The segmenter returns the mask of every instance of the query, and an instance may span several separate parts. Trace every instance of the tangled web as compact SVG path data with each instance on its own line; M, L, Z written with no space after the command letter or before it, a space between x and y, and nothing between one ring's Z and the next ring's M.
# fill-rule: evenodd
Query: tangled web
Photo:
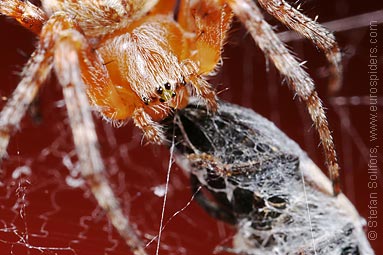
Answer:
M9 150L9 158L4 161L4 173L2 177L0 203L1 226L0 231L0 248L8 254L126 254L128 249L107 220L105 214L97 205L92 195L79 176L77 161L73 147L70 131L65 121L65 108L60 107L60 102L50 107L57 109L44 108L43 114L49 118L36 126L31 123L22 123L23 131L15 136ZM144 241L148 243L158 234L169 153L167 148L143 146L140 132L127 127L117 130L99 121L98 126L101 147L109 178L126 214L137 227ZM161 254L193 254L192 249L185 248L189 242L197 241L201 234L199 229L206 215L197 205L190 205L191 196L188 178L178 168L174 167L169 185L168 200L164 217L166 225L162 233L161 244ZM199 246L193 244L197 253L199 249L212 249L215 243L219 242L219 238L207 232L205 238L208 242ZM209 224L214 228L224 232L222 224L211 220ZM154 241L147 248L149 253L154 253L156 242ZM181 238L180 230L186 238ZM46 114L50 110L55 114Z

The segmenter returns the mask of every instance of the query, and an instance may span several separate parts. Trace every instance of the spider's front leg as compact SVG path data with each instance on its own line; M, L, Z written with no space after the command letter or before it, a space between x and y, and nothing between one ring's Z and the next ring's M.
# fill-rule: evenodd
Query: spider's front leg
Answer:
M219 5L213 1L195 1L195 3L189 6L189 10L186 9L190 16L194 17L195 33L195 45L197 52L192 57L193 61L199 64L199 74L209 75L221 62L221 54L226 35L231 23L232 17L232 13L228 5L223 3L223 0ZM180 21L181 24L185 22Z
M205 80L203 76L207 76L213 74L221 62L221 54L226 35L231 23L232 17L232 13L228 5L221 1L219 5L213 1L191 1L185 0L180 2L180 10L178 16L178 23L187 31L194 33L195 37L192 39L191 44L195 49L190 57L191 61L185 61L186 73L190 73L189 79L195 90L197 95L204 99L208 103L209 109L214 112L217 108L216 99L216 95L211 88L209 83Z
M62 13L58 13L51 17L47 24L44 27L40 39L42 41L48 41L53 40L53 46L51 52L53 56L53 66L58 79L63 88L63 92L74 140L76 151L79 158L81 174L90 188L98 203L106 213L111 222L121 236L136 255L147 255L135 230L130 224L128 218L124 215L121 207L111 188L108 180L105 175L105 170L100 153L99 148L98 141L86 90L83 80L88 80L81 77L90 73L101 76L105 70L99 68L103 65L97 62L97 57L92 55L92 51L85 38L77 29L72 20ZM107 84L100 83L100 88L107 87ZM101 78L98 82L103 82Z
M315 127L318 132L324 151L329 175L333 185L333 193L336 195L341 192L339 176L339 167L337 160L336 152L331 133L329 129L327 119L320 99L315 89L313 81L301 66L301 65L280 40L275 33L272 28L264 19L259 9L252 0L230 0L229 2L232 9L250 33L255 41L268 58L269 57L277 68L285 77L289 86L299 97L305 104L314 123Z
M2 0L0 6L0 14L8 16L13 18L19 22L23 26L37 35L40 32L44 22L47 20L45 13L39 8L32 4L28 1Z
M333 34L324 27L298 11L283 0L258 0L258 1L266 11L290 28L301 34L312 42L316 46L320 48L325 54L331 66L330 69L330 74L329 93L335 93L342 87L342 67L340 50Z
M10 137L16 130L21 120L24 116L28 108L36 96L43 82L45 81L51 70L52 64L52 57L48 49L51 45L49 43L41 41L31 56L28 62L24 68L21 75L22 79L5 105L0 113L0 163L6 154L6 150L8 146Z

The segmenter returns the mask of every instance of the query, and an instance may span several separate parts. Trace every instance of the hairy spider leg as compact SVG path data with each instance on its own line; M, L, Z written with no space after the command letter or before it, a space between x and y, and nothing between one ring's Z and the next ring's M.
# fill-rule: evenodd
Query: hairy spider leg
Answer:
M9 143L10 137L16 130L22 118L25 114L29 106L36 96L37 93L42 84L46 79L50 72L52 65L52 58L46 50L45 46L42 41L33 53L23 70L22 75L22 79L3 108L0 113L0 163L6 154L6 150Z
M342 73L341 52L333 34L324 27L303 14L283 0L258 0L259 4L271 15L287 26L310 40L313 44L321 49L325 54L330 64L330 72L329 93L335 93L342 87Z
M126 242L135 255L144 255L146 254L139 238L135 231L131 226L127 216L124 215L120 205L111 188L108 180L105 175L105 170L99 150L98 141L92 117L91 110L80 70L88 73L92 70L87 70L83 63L96 63L90 59L93 56L84 54L84 52L89 53L89 46L85 38L76 28L74 24L70 27L61 31L48 29L48 24L52 25L66 23L71 21L66 14L58 13L51 17L46 27L49 31L53 31L58 37L55 42L54 53L54 68L60 84L62 85L70 123L73 134L76 150L79 157L81 175L87 183L101 208L105 211L112 224Z
M334 195L340 194L339 167L335 149L331 133L329 129L327 119L321 101L318 96L313 81L309 76L301 67L300 63L290 54L288 50L275 33L272 28L264 19L258 7L250 0L230 0L229 2L232 9L236 15L245 26L252 36L255 41L263 52L270 58L278 70L284 75L291 90L296 93L303 102L305 102L307 108L317 130L323 147L328 170L333 186Z
M22 118L25 114L29 106L36 97L38 91L42 84L46 79L50 72L52 67L52 55L49 50L52 46L52 41L48 40L41 40L37 46L37 48L32 54L21 74L22 78L18 85L0 113L0 163L6 154L6 150L9 143L10 136L15 132ZM20 24L34 32L39 33L45 16L39 8L35 7L28 2L21 2L5 1L0 6L0 14L9 15L17 20ZM29 17L27 19L22 17Z
M158 2L150 11L151 14L163 14L173 16L177 21L177 13L179 9L179 0L158 0Z
M6 15L6 16L14 18L16 20L24 27L36 34L40 33L42 27L47 18L44 12L39 8L32 4L28 1L23 1L3 0L0 5L0 14Z
M218 5L213 1L193 1L193 4L188 0L183 0L180 4L178 18L179 23L187 32L191 32L195 34L195 36L190 42L191 48L197 49L189 57L192 61L188 63L193 63L198 66L189 68L194 69L199 71L194 75L190 75L189 78L195 89L197 94L206 100L209 109L214 112L217 108L216 101L217 100L216 95L210 88L210 86L206 80L200 77L203 76L214 74L216 69L221 63L221 54L228 30L229 30L232 19L232 13L228 5L224 4Z
M217 5L212 1L200 1L190 7L190 12L189 16L194 17L195 31L196 37L195 46L198 51L192 57L193 61L199 64L199 72L202 74L208 74L214 71L214 70L221 61L221 55L228 30L229 30L232 19L232 12L227 4Z

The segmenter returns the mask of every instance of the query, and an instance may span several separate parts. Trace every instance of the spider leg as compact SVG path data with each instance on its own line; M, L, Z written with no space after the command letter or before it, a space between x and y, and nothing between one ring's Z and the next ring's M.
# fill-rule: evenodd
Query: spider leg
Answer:
M10 137L17 129L18 125L28 109L29 106L35 98L40 87L45 80L50 72L51 68L52 59L42 46L40 44L31 56L22 73L22 79L5 105L0 113L0 161L5 156Z
M8 16L13 18L19 22L23 26L34 33L39 34L43 25L47 18L44 12L39 8L28 1L23 1L5 0L1 1L0 8L0 14Z
M76 30L69 28L61 31L57 30L51 30L56 36L53 55L54 59L54 69L58 79L63 88L63 92L74 140L76 151L79 158L81 172L82 176L90 188L98 203L106 213L112 224L131 249L135 255L147 255L136 232L123 212L118 200L115 196L105 175L105 170L100 153L97 137L85 86L81 76L81 58L87 58L82 53L88 49L88 45L84 36ZM67 22L65 14L59 14L50 18L50 21L57 23L55 27L59 27L61 23L65 24Z
M174 16L176 21L177 19L177 15L176 13L178 9L177 5L179 0L158 0L156 4L150 9L150 13L153 14L159 14L170 15L174 15L173 18Z
M199 74L207 75L213 72L216 67L218 66L221 61L221 53L227 32L230 27L232 17L232 13L228 5L221 0L219 6L213 1L191 1L194 3L191 3L187 0L183 0L180 4L179 20L178 21L181 25L185 29L196 34L195 44L196 52L190 56L195 63L198 63L198 67Z
M329 87L329 91L332 93L336 92L340 89L342 82L342 74L341 53L333 34L324 27L298 11L283 0L258 0L261 6L270 14L290 28L303 35L324 52L331 65L330 69L331 77Z
M194 27L192 18L193 18L190 14L190 0L176 0L176 9L177 13L175 13L175 19L180 25L182 27L186 30L189 31L193 31Z
M216 95L207 81L201 76L213 74L215 70L221 62L221 53L227 32L230 27L232 17L232 13L228 5L221 0L219 6L213 1L195 1L183 0L180 4L178 16L178 23L186 30L195 33L196 37L194 44L196 51L192 53L189 57L192 61L185 61L186 73L190 74L188 77L190 82L193 86L197 95L206 100L210 110L216 111L217 107L216 100Z
M327 120L324 109L315 89L313 81L309 76L302 68L300 64L295 57L293 57L284 45L279 39L268 23L266 23L258 7L250 0L231 0L229 2L232 9L237 16L246 27L251 34L255 41L261 49L272 61L278 70L286 77L289 87L298 95L300 99L304 101L308 109L310 115L318 132L323 147L330 178L333 184L333 190L335 196L341 191L339 179L339 167L332 137L329 129Z

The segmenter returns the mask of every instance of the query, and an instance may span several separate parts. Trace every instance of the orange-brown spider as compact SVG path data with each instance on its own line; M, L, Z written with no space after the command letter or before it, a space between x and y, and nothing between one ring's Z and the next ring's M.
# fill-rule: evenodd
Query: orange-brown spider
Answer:
M340 191L338 179L338 167L335 150L324 112L312 81L300 64L281 42L264 19L257 5L251 0L183 0L179 1L159 0L119 0L42 0L40 8L27 1L1 0L0 14L14 18L22 25L39 36L39 42L22 73L22 79L0 114L0 158L4 157L10 137L51 71L55 73L63 90L82 175L100 205L106 212L113 225L135 254L146 254L137 235L124 215L104 173L104 166L100 156L91 110L95 109L105 119L118 126L130 118L143 130L144 135L150 142L161 143L164 137L161 127L157 122L167 116L174 110L186 106L190 92L206 101L211 111L217 111L216 94L204 77L214 73L221 60L221 51L234 13L248 30L258 45L286 78L290 87L306 105L317 129L326 155L326 161L336 194ZM338 47L332 34L282 0L257 0L264 9L283 23L306 37L324 51L331 64L332 76L331 87L336 88L340 82L340 55Z

